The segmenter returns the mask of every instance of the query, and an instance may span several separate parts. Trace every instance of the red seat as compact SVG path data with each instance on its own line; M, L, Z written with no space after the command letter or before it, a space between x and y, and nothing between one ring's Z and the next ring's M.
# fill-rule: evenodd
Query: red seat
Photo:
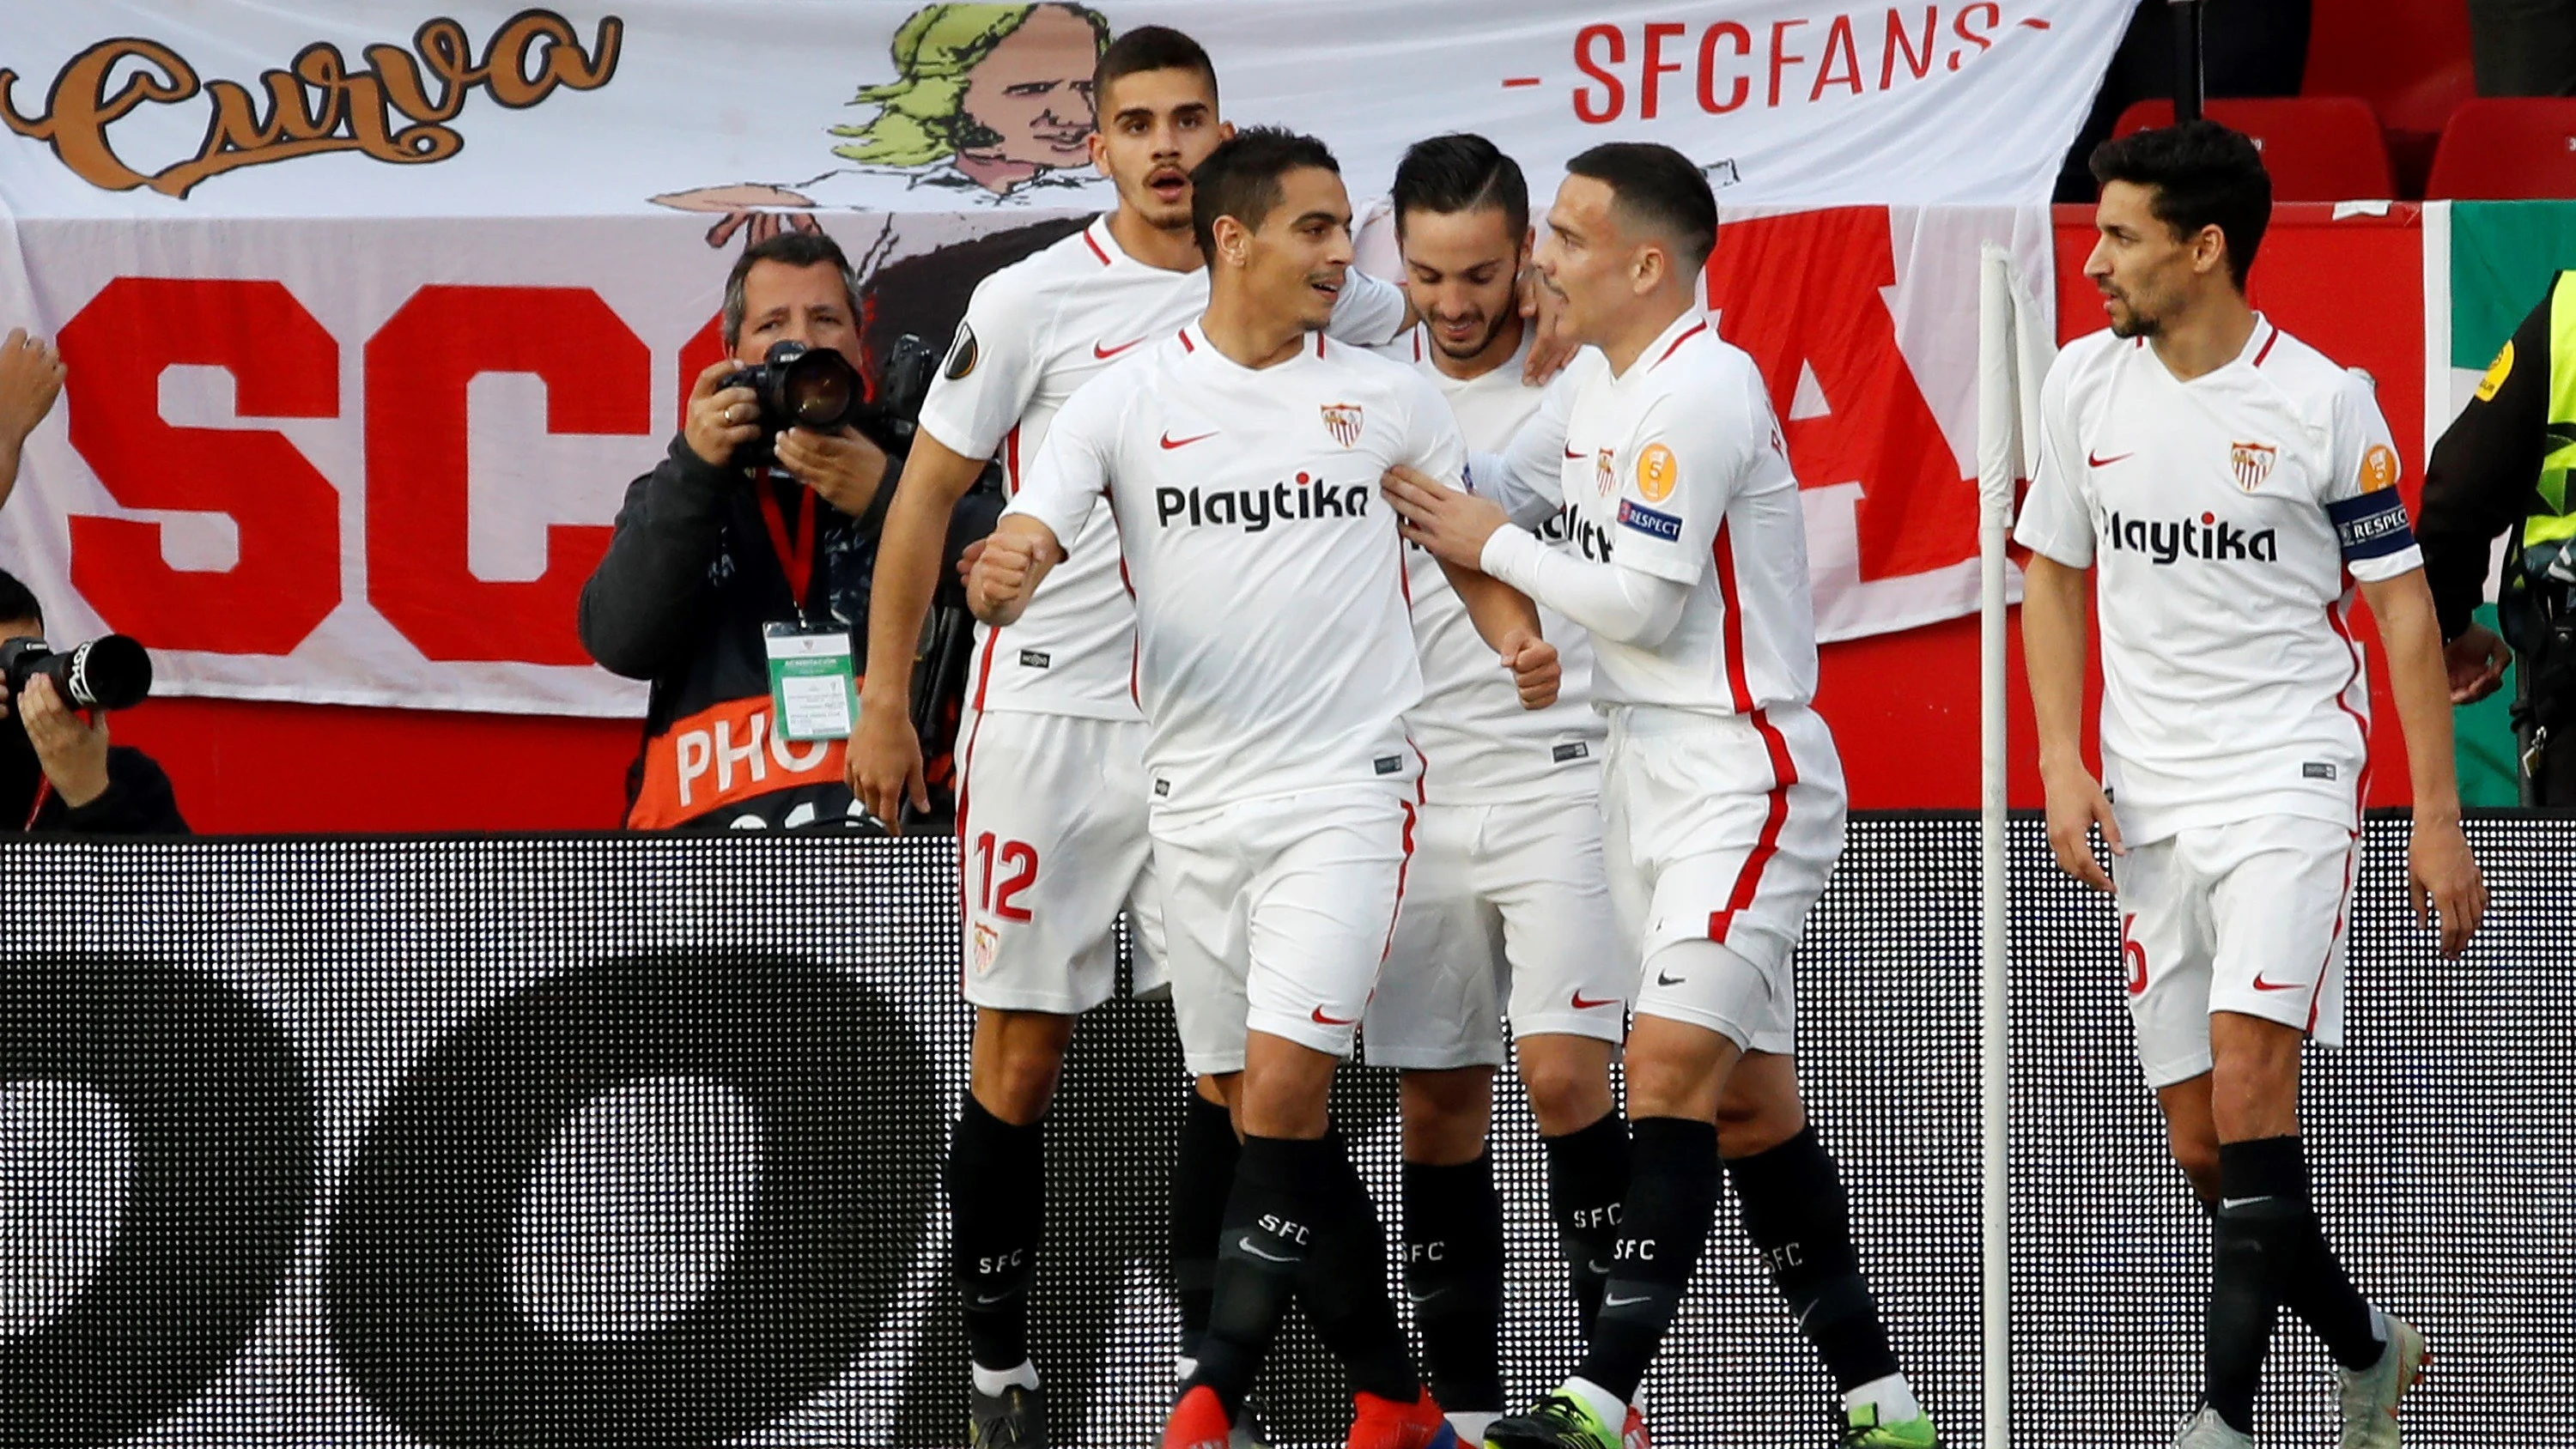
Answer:
M2576 198L2576 98L2490 98L2465 101L2453 114L2442 133L2427 190L2428 197L2455 199L2521 199Z
M2204 106L2207 117L2251 136L2262 152L2276 201L2331 201L2393 198L2394 184L2385 139L2376 115L2365 102L2349 97L2302 97L2273 99L2211 99ZM2174 109L2170 100L2139 101L2126 109L2115 124L2115 137L2173 124Z

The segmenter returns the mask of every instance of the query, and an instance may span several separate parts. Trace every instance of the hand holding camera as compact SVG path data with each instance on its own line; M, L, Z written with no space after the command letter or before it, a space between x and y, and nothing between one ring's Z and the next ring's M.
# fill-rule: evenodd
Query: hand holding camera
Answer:
M152 674L149 656L140 644L122 635L110 635L57 654L36 638L14 638L0 644L0 710L15 709L45 777L67 805L77 809L93 802L108 789L108 733L104 711L138 704L148 693ZM99 712L96 719L83 719L82 708Z

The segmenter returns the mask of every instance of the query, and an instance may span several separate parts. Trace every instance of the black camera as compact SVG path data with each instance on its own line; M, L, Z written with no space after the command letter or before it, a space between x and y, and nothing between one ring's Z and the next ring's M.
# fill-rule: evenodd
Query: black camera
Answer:
M883 386L872 400L857 370L836 349L813 349L792 340L773 343L763 362L728 374L719 381L719 389L744 388L754 392L762 438L738 453L738 462L755 463L765 458L778 433L794 426L825 433L852 425L889 453L906 453L937 362L937 355L915 335L905 333L892 345L883 367Z
M146 648L129 636L110 634L58 653L35 638L19 638L0 643L0 682L4 682L13 701L23 695L32 678L46 676L72 706L85 709L125 709L141 702L148 695L152 681L152 665Z

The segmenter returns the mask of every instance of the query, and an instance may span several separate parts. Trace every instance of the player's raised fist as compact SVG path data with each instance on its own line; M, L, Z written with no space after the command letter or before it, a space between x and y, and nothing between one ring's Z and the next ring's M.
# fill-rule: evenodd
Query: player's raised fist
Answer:
M1526 710L1543 710L1557 701L1562 681L1561 665L1556 647L1534 634L1516 630L1505 636L1505 646L1500 652L1503 664L1512 674L1522 707Z
M1024 520L1007 520L985 540L968 578L969 606L979 619L998 627L1018 621L1044 572L1062 556L1055 539L1043 526Z

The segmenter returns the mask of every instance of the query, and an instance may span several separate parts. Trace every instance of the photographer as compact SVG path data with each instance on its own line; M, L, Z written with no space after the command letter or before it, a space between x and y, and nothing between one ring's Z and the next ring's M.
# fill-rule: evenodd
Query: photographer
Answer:
M177 807L169 779L159 765L139 750L110 744L103 710L90 719L74 708L52 680L40 674L30 679L22 697L13 697L5 679L0 679L0 831L102 835L187 834L190 830ZM0 571L0 646L17 639L44 639L40 602L19 579Z
M582 591L578 624L585 647L609 671L652 682L642 754L629 775L630 828L872 828L844 782L844 740L855 719L839 701L838 674L864 674L867 608L879 526L898 465L886 450L901 443L882 411L834 431L781 426L753 387L726 384L732 375L760 366L783 341L862 363L857 283L842 250L822 233L792 232L761 241L740 256L726 283L722 327L729 356L695 379L683 429L661 464L630 485L608 551ZM951 527L951 555L988 531L1002 500L969 496Z
M2523 805L2576 808L2576 508L2569 496L2566 453L2576 425L2576 346L2561 345L2576 328L2576 272L2561 272L2496 357L2470 401L2434 447L2426 475L2417 533L2441 626L2454 705L2472 703L2497 692L2509 659L2519 662L2513 715ZM2497 604L2501 636L2472 619L2484 596L2496 538L2509 534Z

